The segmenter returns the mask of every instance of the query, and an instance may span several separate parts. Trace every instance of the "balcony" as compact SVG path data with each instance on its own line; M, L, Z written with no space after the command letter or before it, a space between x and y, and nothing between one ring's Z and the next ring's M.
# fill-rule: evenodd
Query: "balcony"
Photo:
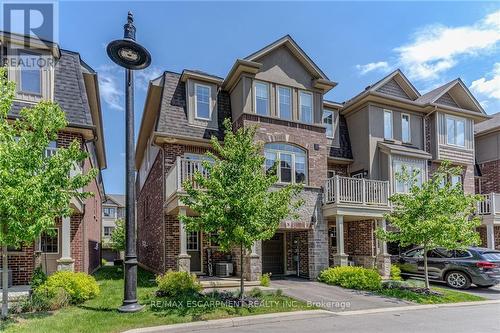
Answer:
M390 189L389 182L385 181L346 177L339 176L335 176L326 181L324 192L324 216L335 215L341 215L361 217L382 217L385 212L389 211L390 207L389 203Z
M489 220L494 221L497 219L500 220L500 193L491 193L489 194L482 194L483 201L479 202L477 206L477 215L482 216L485 221Z
M180 205L179 197L185 193L185 192L182 186L183 182L187 180L191 182L196 186L194 183L194 175L197 170L203 174L201 175L207 176L208 174L207 170L203 166L201 160L193 160L178 156L175 163L166 175L165 186L165 207L168 214Z

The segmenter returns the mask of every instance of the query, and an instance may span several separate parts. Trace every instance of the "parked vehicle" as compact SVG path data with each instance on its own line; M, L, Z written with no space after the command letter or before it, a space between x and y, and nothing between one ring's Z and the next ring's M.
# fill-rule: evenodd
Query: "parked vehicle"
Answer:
M500 283L500 251L477 247L470 247L464 250L448 250L443 248L427 251L429 280L445 282L448 286L458 289L467 289L473 284L479 287L490 287ZM400 256L398 261L403 277L411 277L424 278L424 272L423 248L418 247L404 253Z

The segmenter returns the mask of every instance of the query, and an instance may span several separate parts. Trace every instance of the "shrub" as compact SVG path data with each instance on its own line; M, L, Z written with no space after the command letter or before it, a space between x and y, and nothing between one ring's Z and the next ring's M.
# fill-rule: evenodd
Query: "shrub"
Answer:
M271 279L271 278L270 274L266 273L267 274L263 274L260 278L260 285L265 287L269 287Z
M40 265L33 271L33 273L30 284L32 289L36 289L37 288L41 285L47 280L47 276Z
M401 281L402 280L401 275L401 270L398 266L393 264L392 266L391 264L390 275L391 280L397 281Z
M18 313L32 312L49 311L57 310L66 306L70 303L70 296L65 290L61 288L57 288L52 295L45 290L41 289L35 290L28 298L21 300L15 304L13 308L13 312Z
M364 290L376 290L381 288L381 276L374 269L368 269L361 267L343 266L339 267L329 268L321 272L318 278L320 281L332 285L340 286L346 288Z
M202 288L195 274L190 274L187 272L179 272L169 271L162 275L157 276L156 281L158 285L158 296L165 297L172 297L187 296L197 294L201 291Z
M103 258L101 260L101 265L104 266L107 264L107 260Z
M263 292L258 288L256 287L252 289L251 290L249 293L250 296L253 297L259 298L263 296Z
M56 297L60 291L58 290L63 289L69 297L69 302L73 304L79 304L98 295L100 291L96 280L91 276L85 273L78 273L66 271L61 271L53 274L48 278L46 282L37 288L36 292L45 293L52 299Z

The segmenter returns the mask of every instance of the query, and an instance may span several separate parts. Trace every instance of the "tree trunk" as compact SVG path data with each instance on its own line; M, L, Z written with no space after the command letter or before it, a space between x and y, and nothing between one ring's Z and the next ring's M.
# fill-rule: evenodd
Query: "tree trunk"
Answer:
M2 248L2 319L6 319L8 314L8 260L7 245L3 245Z
M241 300L243 300L244 288L244 254L243 249L244 251L243 244L242 242L240 245L240 296Z
M429 290L430 289L428 273L427 256L427 250L424 246L423 261L424 259L424 268L425 284L425 288Z

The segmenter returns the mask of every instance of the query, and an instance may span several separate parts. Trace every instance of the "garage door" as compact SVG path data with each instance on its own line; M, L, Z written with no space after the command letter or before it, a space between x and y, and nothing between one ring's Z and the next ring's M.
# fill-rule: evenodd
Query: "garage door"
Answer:
M284 238L282 233L277 233L270 240L262 241L262 265L263 273L271 273L274 277L284 275L284 252L283 254L284 243L283 242Z

